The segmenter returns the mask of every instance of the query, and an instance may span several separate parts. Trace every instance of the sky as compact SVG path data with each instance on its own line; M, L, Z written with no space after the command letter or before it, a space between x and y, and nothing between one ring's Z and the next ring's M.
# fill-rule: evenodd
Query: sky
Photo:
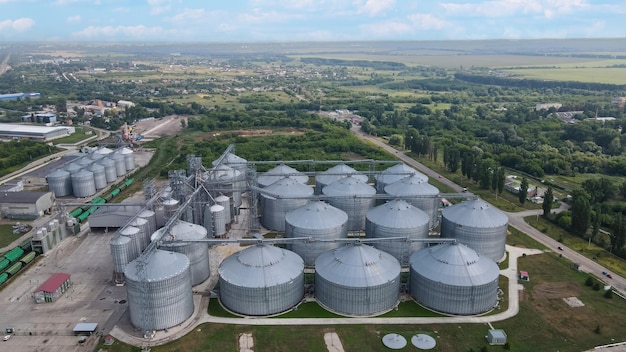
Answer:
M286 42L319 41L513 39L576 38L626 38L626 0L295 0L0 0L0 42L24 41L136 41L197 42Z

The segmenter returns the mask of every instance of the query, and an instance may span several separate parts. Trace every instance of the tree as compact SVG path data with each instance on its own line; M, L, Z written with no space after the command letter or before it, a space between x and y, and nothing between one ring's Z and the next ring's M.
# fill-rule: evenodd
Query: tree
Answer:
M505 178L505 171L502 167L498 169L498 174L497 189L499 194L502 194L503 190L504 192Z
M591 208L588 197L584 194L579 194L574 197L571 209L572 215L572 230L580 236L584 235L589 227L591 222Z
M520 186L519 187L518 197L520 204L524 204L526 200L527 196L528 189L529 185L527 179L524 177L521 182Z
M624 218L621 212L618 212L613 219L613 227L612 225L613 234L610 238L611 242L611 252L615 251L616 254L620 254L623 249L626 239L626 226Z
M548 188L544 195L543 204L542 206L543 210L543 217L548 218L550 214L552 205L554 198L552 187L548 187Z
M599 232L601 225L602 221L601 220L602 216L601 211L601 207L598 203L594 208L594 214L592 226L592 233L590 239L590 241L594 239L597 235Z

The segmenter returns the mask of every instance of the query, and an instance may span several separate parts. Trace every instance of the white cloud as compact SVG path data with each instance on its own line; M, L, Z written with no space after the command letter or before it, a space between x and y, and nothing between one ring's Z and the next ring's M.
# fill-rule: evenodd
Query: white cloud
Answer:
M387 37L391 35L399 35L409 33L413 31L412 26L402 21L385 21L383 22L371 23L361 26L364 32L367 37Z
M169 12L172 8L171 4L171 0L147 0L147 2L150 7L150 14L153 15L158 15Z
M149 27L142 25L135 26L90 26L78 32L74 32L73 35L77 37L86 38L109 37L121 37L137 39L152 38L163 34L164 32L162 28L158 26L154 27Z
M453 15L481 17L507 17L522 14L540 14L549 19L556 14L567 14L590 7L585 0L492 0L475 3L457 3L449 2L439 4L448 14Z
M66 18L66 21L71 23L74 22L79 22L81 21L81 17L80 15L76 15L74 16L70 16Z
M371 16L379 14L395 6L395 0L365 0L365 4L361 4L359 0L356 5L359 7L358 12L368 14Z
M24 31L32 27L35 23L33 19L29 18L18 18L20 19L12 20L6 20L0 21L0 31L3 30L8 29L12 29L19 32L20 31Z
M444 28L449 25L446 21L436 17L431 14L423 14L415 13L417 14L412 14L406 17L410 20L414 27L421 29L440 29Z
M301 15L292 13L284 13L273 11L263 11L255 7L251 12L243 13L237 16L237 20L241 23L245 24L254 23L272 23L290 21L296 20L303 17Z
M202 8L192 9L188 8L184 8L178 13L170 18L169 17L169 21L174 22L187 23L191 22L195 22L207 19L210 15Z

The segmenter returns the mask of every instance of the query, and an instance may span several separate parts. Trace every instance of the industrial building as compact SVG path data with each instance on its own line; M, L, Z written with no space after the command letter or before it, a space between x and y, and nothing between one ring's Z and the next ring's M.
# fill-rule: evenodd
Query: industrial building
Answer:
M51 192L31 192L21 191L19 192L6 192L0 193L0 213L2 217L14 219L36 219L42 216L46 213L50 213L51 209L55 204L55 195Z
M70 274L64 273L57 273L54 274L36 289L32 294L33 297L36 303L40 303L53 302L57 300L71 285Z
M0 94L0 101L21 100L27 98L32 99L36 99L40 97L40 93L32 92L34 93L16 93L4 94Z
M0 123L0 138L5 139L24 139L46 141L71 135L71 134L75 133L75 128L71 126L60 126L52 127L28 125L24 125Z

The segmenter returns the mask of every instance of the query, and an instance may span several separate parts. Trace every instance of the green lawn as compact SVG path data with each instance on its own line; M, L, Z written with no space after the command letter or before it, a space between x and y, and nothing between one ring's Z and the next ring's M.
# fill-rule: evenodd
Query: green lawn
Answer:
M14 234L13 235L12 229L12 224L4 224L0 225L0 248L2 248L8 245L12 242L21 237L24 233ZM27 226L27 229L30 230L30 226Z
M74 133L68 136L53 140L53 144L57 145L60 144L73 144L84 140L93 136L94 136L93 132L89 129L81 127L76 128Z

